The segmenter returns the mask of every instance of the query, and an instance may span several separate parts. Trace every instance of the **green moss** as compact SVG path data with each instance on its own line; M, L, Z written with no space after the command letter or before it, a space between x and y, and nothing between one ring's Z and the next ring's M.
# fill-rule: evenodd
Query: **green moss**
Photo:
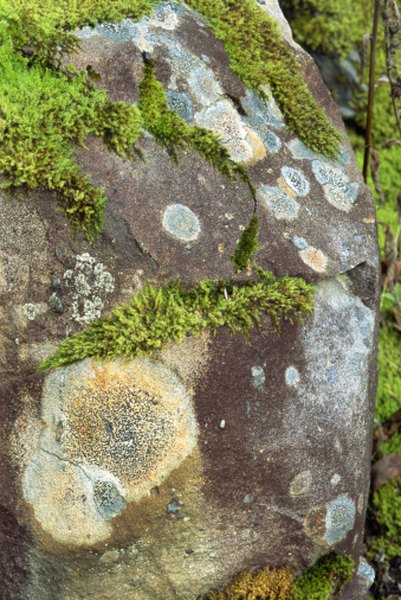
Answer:
M380 448L380 453L384 455L401 455L401 431L397 430L390 438L390 439L385 442L381 443Z
M345 586L351 579L355 568L354 561L345 555L330 554L319 559L313 566L308 568L294 581L294 577L290 570L285 567L274 569L266 567L255 572L248 571L243 573L222 592L213 592L207 596L207 600L333 600L339 596Z
M167 97L163 85L156 79L154 66L152 61L145 61L144 75L140 85L139 105L144 121L144 126L155 138L161 144L165 147L173 159L177 161L179 149L192 148L205 160L211 164L215 169L230 179L240 178L250 186L249 178L245 167L231 159L227 150L222 144L218 136L209 130L189 125L174 111L169 108Z
M72 156L75 145L83 145L84 137L91 133L101 136L109 147L120 155L129 154L141 133L142 117L137 107L110 101L104 91L96 88L86 73L80 74L61 66L62 53L77 49L77 40L72 32L78 26L106 21L117 21L125 17L138 19L152 12L158 0L83 0L79 3L75 0L0 0L0 136L0 174L6 177L6 185L48 188L58 194L59 207L67 216L74 231L83 230L88 240L95 241L102 227L105 196L80 171ZM260 93L262 85L269 85L291 129L312 149L332 157L337 156L340 137L314 99L298 71L299 64L283 39L275 22L252 0L189 0L187 4L204 15L217 37L223 41L233 70L250 88ZM176 160L180 148L192 148L229 179L239 177L250 185L246 169L233 161L215 134L205 129L189 126L169 109L164 90L155 78L152 66L147 64L142 84L140 105L145 125Z
M185 289L176 281L159 288L148 286L133 298L130 305L115 309L108 318L96 321L84 331L62 342L56 354L43 362L39 368L43 370L69 364L91 356L100 359L111 359L119 356L130 358L151 354L169 342L181 342L189 334L197 336L207 328L214 333L222 326L226 326L232 334L242 333L246 338L251 329L260 322L263 315L267 315L277 327L283 319L293 321L312 311L313 287L300 279L288 277L278 278L256 266L257 280L240 285L230 281L218 283L205 279L192 289Z
M232 258L232 262L236 272L241 272L248 268L249 263L252 257L259 247L258 240L258 219L256 215L253 215L248 225L242 234L238 242Z
M283 113L288 127L310 148L331 158L337 158L339 151L339 143L341 136L328 120L323 110L316 102L299 72L299 64L292 51L283 39L276 22L263 11L254 0L186 0L188 5L205 16L216 37L222 41L229 57L232 70L249 88L260 93L262 85L268 85Z
M351 11L348 0L281 0L280 4L290 20L294 36L299 43L310 50L329 55L346 56L354 45L359 46L364 35L371 30L372 12L367 5L366 0L354 0Z
M347 583L351 580L354 570L354 561L347 556L331 554L320 559L311 567L305 570L296 580L293 600L327 600L338 597Z
M103 90L93 88L89 83L86 76L71 70L67 73L36 65L28 67L27 60L14 50L12 39L0 24L0 120L0 174L7 178L2 187L13 186L42 187L58 193L59 208L65 213L74 231L83 230L89 240L95 240L102 227L105 197L102 191L94 187L88 178L81 173L72 156L75 145L82 145L86 135L90 133L100 135L108 145L122 155L127 153L141 133L142 121L137 107L110 101Z
M378 423L385 423L395 412L401 408L401 365L398 359L400 352L401 334L393 328L389 326L381 327L379 340L378 363L379 375L375 415Z
M373 496L373 505L375 509L376 519L379 524L384 528L384 534L369 543L371 556L380 555L385 555L388 560L401 556L401 478L389 482L382 486Z

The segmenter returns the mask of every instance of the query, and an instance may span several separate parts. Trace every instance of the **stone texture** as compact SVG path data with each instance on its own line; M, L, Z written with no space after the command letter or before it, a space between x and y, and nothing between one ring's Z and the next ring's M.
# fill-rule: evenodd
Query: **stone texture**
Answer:
M149 359L104 363L85 362L44 375L35 373L38 363L55 349L61 340L128 299L148 281L162 283L177 278L189 285L206 276L218 280L234 276L230 255L254 211L254 201L245 184L228 181L192 152L181 153L178 164L148 135L139 142L145 161L129 161L110 154L96 137L87 139L87 148L77 150L78 159L95 184L104 188L109 198L104 233L93 247L79 237L73 240L63 217L54 210L55 199L47 191L24 192L24 200L1 193L0 221L0 407L2 424L0 472L1 536L0 580L6 599L41 600L94 598L192 600L212 588L224 587L238 572L251 567L287 565L297 573L330 549L352 555L359 563L368 487L372 410L375 382L374 360L378 263L373 202L360 176L347 140L337 164L313 153L289 132L272 97L264 103L232 74L222 45L207 29L202 18L183 6L166 1L148 19L81 31L81 52L72 59L79 69L91 64L114 99L136 102L143 65L141 51L151 52L172 107L189 123L202 125L218 133L233 158L247 164L256 192L261 241L256 261L276 274L299 275L317 284L315 313L302 325L285 324L279 336L267 321L251 334L250 345L224 330L168 348ZM297 48L305 79L338 128L343 131L341 119L311 60ZM372 574L362 562L353 582L342 597L363 599ZM289 31L273 0L260 3L280 19L290 43Z

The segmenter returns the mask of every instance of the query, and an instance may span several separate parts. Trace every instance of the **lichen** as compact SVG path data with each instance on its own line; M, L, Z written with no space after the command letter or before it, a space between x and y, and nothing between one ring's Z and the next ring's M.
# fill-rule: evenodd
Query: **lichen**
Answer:
M339 597L346 584L350 581L354 571L354 561L350 558L344 555L330 554L319 559L313 566L306 569L296 580L293 600L327 600Z
M246 270L252 257L258 249L259 245L258 240L258 217L254 214L251 218L249 223L243 232L237 243L234 253L232 256L232 262L236 272L240 272Z
M74 232L82 230L89 241L95 241L102 229L105 197L80 170L72 156L75 145L82 145L86 135L93 133L102 137L110 149L122 156L129 154L142 132L142 117L136 106L110 101L105 91L98 88L87 72L79 73L62 65L62 54L76 50L79 44L72 31L79 26L117 20L127 17L137 20L152 12L158 0L107 0L101 3L94 0L84 0L78 4L72 0L14 0L0 0L0 132L2 139L0 150L0 174L5 177L7 186L26 186L30 188L46 188L56 193L60 209L66 214ZM213 32L224 43L232 69L248 87L262 95L261 86L269 85L290 129L309 147L330 157L337 156L340 136L317 103L300 75L298 62L284 41L274 20L263 11L254 0L188 0L187 4L204 16ZM141 89L142 97L141 106L147 127L176 159L179 148L191 147L223 174L231 178L238 176L248 183L248 177L244 167L231 160L215 134L206 129L190 127L169 108L164 90L155 78L152 68L148 63Z
M231 180L238 177L250 185L247 171L242 165L231 160L227 149L222 145L218 136L208 129L189 125L174 111L170 109L167 95L163 86L156 78L154 65L151 60L145 60L144 73L140 86L139 105L144 121L144 126L155 138L158 142L164 146L172 158L177 162L180 149L192 148L205 160L226 177Z
M292 596L294 576L288 568L270 569L269 567L266 567L254 573L250 572L245 572L240 575L235 582L231 584L222 592L212 592L207 598L207 600L288 600Z
M108 318L95 321L90 327L61 343L57 352L40 365L41 370L67 365L91 356L100 359L111 359L118 356L131 358L150 354L172 341L181 342L190 334L198 335L207 328L215 334L220 327L226 326L232 334L242 333L247 339L250 329L259 323L263 315L268 316L277 328L283 320L293 321L312 311L314 287L301 279L286 276L279 279L259 267L255 267L257 279L240 285L230 281L217 283L206 279L191 289L184 289L179 282L172 282L161 287L148 286L132 299L131 304L115 309Z

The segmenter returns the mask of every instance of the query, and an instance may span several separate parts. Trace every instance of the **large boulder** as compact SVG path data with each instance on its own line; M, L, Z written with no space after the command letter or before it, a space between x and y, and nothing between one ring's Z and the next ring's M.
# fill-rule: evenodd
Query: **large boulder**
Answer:
M53 194L45 190L0 193L0 368L1 452L0 582L5 600L89 599L194 600L214 589L222 590L241 572L264 567L287 567L295 575L332 550L355 560L355 575L341 597L366 598L370 570L360 560L368 490L375 374L375 344L378 259L373 201L363 182L346 136L337 160L310 150L286 125L280 108L265 86L265 100L232 73L223 43L211 32L204 17L181 3L163 2L147 18L80 30L80 51L67 59L79 69L92 68L113 100L137 103L145 65L152 61L155 77L163 84L170 107L186 122L218 133L232 160L246 167L253 189L245 181L228 179L191 148L179 151L177 163L152 135L147 134L138 142L142 157L132 160L112 154L98 137L90 136L76 154L80 166L108 196L104 231L94 245L79 235L74 239L63 215L55 211ZM270 318L262 318L247 340L222 326L165 345L149 355L98 361L93 357L38 373L39 363L56 352L60 343L127 302L150 281L155 288L177 279L188 289L206 277L216 282L234 280L240 286L256 279L251 267L236 275L231 259L256 210L259 224L259 246L253 258L258 265L279 277L290 275L315 284L314 310L302 321L284 321L278 332ZM291 52L297 57L304 80L338 132L344 133L341 118L310 58L292 43L289 30L273 0L265 0L260 7L278 20Z

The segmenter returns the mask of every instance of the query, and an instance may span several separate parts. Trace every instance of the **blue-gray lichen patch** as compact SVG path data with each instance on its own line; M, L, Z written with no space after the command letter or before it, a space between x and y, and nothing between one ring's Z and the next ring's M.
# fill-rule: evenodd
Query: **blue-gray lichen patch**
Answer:
M328 545L333 545L343 540L354 527L356 512L355 502L346 494L343 494L326 504L325 540Z
M355 436L365 436L366 424L361 418L368 383L366 375L372 350L372 338L375 321L375 313L347 289L347 280L328 280L320 283L315 294L314 312L313 317L306 325L302 337L302 342L306 363L298 390L302 401L294 410L292 426L295 430L300 418L314 430L319 426L325 427L328 423L333 431L352 427Z
M193 108L191 100L188 95L182 92L175 90L167 90L167 97L170 108L176 112L182 119L189 123L193 120Z
M293 366L289 366L286 370L285 375L285 380L287 385L291 387L294 387L298 385L300 381L300 376L299 372L297 368Z
M303 197L308 195L310 190L310 186L308 181L304 174L300 171L291 167L287 166L282 166L281 173L287 185L299 196Z
M96 480L93 486L93 491L94 503L99 514L105 519L111 518L121 513L125 507L126 503L124 498L119 491L116 486L112 481L108 481Z
M359 190L359 184L356 182L351 182L343 169L338 167L327 161L319 160L312 160L312 170L317 181L322 185L327 201L332 205L338 209L347 212L351 210L358 196Z
M264 368L261 366L252 366L251 371L254 386L257 388L261 388L265 385L266 377Z
M175 238L184 242L189 242L197 240L201 230L200 221L193 211L186 206L181 204L171 204L165 210L163 216L163 226L165 230Z
M300 207L299 203L278 187L274 186L262 185L257 189L257 197L277 220L292 221L297 218Z

